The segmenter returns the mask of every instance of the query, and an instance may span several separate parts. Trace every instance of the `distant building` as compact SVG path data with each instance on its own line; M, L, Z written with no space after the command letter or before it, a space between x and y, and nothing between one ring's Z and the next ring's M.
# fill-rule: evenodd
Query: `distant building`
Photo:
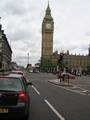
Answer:
M13 70L17 70L19 68L16 62L11 62L11 69Z
M41 58L41 66L44 66L45 68L45 64L52 64L57 65L58 63L58 61L60 54L58 54L58 51L54 52L53 51L53 37L54 27L54 23L53 19L51 15L51 11L50 9L49 2L46 10L45 16L42 23L42 43ZM71 55L70 56L69 51L68 49L67 53L63 53L63 63L68 67L72 69L83 70L83 69L87 69L87 66L90 65L90 47L89 45L88 53L89 54L85 56L83 55ZM54 69L58 69L56 68L51 68Z
M4 35L4 30L2 30L2 26L0 23L0 70L7 70L11 68L11 61L12 55L12 51L7 39L5 33Z
M90 65L90 51L89 51L88 55L74 55L66 53L65 53L63 57L63 61L66 65L67 66L68 66L73 69L80 70L78 71L83 70L88 68L86 67ZM90 49L90 47L88 48Z

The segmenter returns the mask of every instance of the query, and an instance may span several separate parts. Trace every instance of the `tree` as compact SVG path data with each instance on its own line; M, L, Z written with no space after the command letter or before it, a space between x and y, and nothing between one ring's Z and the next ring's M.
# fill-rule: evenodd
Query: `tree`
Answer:
M48 71L52 65L51 59L47 58L44 58L41 62L41 63L40 67L42 71L48 72Z
M87 67L87 73L90 74L90 63Z

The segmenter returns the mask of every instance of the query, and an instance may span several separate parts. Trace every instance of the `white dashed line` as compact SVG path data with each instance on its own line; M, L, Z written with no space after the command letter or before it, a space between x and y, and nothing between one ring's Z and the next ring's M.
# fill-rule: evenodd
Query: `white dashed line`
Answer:
M40 94L40 93L32 84L32 87L39 96Z
M64 116L63 118L61 114L60 116L60 113L48 102L45 98L44 100L45 102L51 109L58 117L60 120L65 120Z
M70 89L70 88L66 88L62 86L56 84L50 83L51 84L55 86L66 90L71 92L76 93L83 95L88 95L86 94L84 93L88 90L86 90L83 88L81 88L82 90L82 91ZM77 86L73 87L71 88L80 88L80 87L75 87ZM88 96L89 95L90 95L89 93ZM83 93L83 91L84 91L84 92Z
M88 90L84 90L83 92L88 92Z

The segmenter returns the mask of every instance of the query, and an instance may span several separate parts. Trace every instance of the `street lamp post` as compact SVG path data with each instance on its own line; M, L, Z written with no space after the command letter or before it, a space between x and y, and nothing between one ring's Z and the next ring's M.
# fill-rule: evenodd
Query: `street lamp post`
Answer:
M29 54L28 52L27 64L29 65Z

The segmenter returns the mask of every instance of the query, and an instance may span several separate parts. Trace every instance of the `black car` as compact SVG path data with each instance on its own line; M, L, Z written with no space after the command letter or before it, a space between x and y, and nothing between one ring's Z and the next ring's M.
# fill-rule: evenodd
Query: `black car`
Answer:
M30 84L31 86L31 83L27 83L25 79L26 78L21 75L15 74L11 74L7 76L0 76L0 117L3 118L1 117L14 118L12 119L16 118L16 119L18 118L23 120L27 120L28 118L29 113L30 103L29 91L27 85L29 85Z

